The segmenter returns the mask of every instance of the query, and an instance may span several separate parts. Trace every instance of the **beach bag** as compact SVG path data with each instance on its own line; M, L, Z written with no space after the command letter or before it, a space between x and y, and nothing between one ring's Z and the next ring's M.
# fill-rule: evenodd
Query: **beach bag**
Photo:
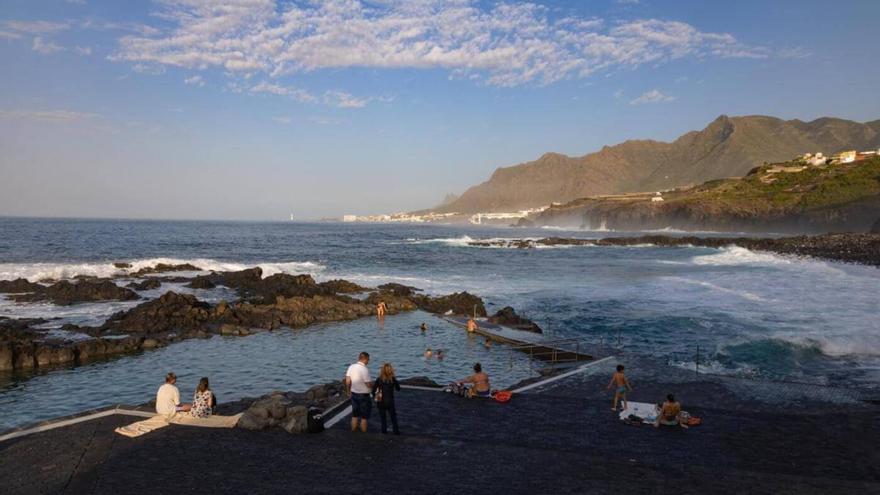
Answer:
M505 403L510 401L512 397L512 392L508 390L503 390L495 392L494 397L495 400L500 403Z
M324 423L323 412L321 409L314 407L309 407L307 414L307 427L306 431L309 433L317 433L321 432L325 430Z
M447 393L448 392L462 397L466 396L467 392L467 388L463 386L453 382L445 389Z

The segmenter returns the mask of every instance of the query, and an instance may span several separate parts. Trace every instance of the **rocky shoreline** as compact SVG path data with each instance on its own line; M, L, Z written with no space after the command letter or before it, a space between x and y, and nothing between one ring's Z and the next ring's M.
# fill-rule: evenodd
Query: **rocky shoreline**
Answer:
M585 239L554 237L534 239L471 241L469 245L480 247L501 247L527 249L543 246L627 246L650 245L660 247L692 246L718 248L737 246L756 251L763 251L787 255L811 257L819 259L876 266L880 267L880 233L841 233L810 236L799 236L775 238L725 237L711 237L651 235L632 237L619 237L596 239Z
M44 319L15 319L0 317L0 371L23 370L61 365L79 365L95 359L159 348L184 339L209 337L213 335L245 336L257 331L270 331L282 328L301 328L317 323L347 321L376 314L377 303L385 301L387 315L419 309L430 313L486 316L485 305L480 297L464 292L435 297L417 293L419 289L389 283L372 290L344 280L335 280L318 283L309 275L276 274L263 278L259 267L233 272L215 272L190 278L174 277L175 282L188 282L189 288L206 289L222 286L236 290L239 300L212 304L191 295L168 291L161 296L112 315L100 326L81 326L66 323L61 329L82 334L86 338L74 341L47 337L47 330L40 327L50 322ZM60 305L100 301L141 299L134 291L118 286L113 280L84 277L72 281L62 280L48 286L21 279L0 282L0 293L7 293L12 300L23 302L46 301ZM164 266L165 271L195 271L197 266ZM160 279L148 278L134 285L155 288ZM369 293L361 299L350 296L359 293ZM155 270L140 271L153 274Z

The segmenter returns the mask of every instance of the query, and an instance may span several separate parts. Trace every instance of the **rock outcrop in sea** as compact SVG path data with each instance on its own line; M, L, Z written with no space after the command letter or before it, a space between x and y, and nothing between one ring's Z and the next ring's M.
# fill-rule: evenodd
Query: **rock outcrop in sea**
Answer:
M394 284L384 285L361 300L348 295L370 290L344 279L318 283L309 275L276 274L263 278L259 267L233 272L218 272L187 279L194 288L224 286L236 290L241 299L211 304L192 295L168 291L161 296L112 315L100 326L64 325L61 329L88 335L90 339L71 341L47 337L47 330L38 327L48 321L0 318L0 370L25 369L64 364L81 364L97 358L158 348L183 339L206 338L212 335L245 336L257 331L272 331L281 328L301 328L315 323L345 321L373 315L379 302L385 302L387 315L419 309L439 314L486 315L484 302L477 296L464 292L436 297L418 293L420 289ZM133 290L116 285L111 279L85 279L57 282L49 287L22 279L0 283L0 292L6 292L17 301L51 301L57 304L70 304L83 301L128 300L141 298ZM133 286L139 290L154 289L158 280L149 278ZM182 272L192 265L173 265Z

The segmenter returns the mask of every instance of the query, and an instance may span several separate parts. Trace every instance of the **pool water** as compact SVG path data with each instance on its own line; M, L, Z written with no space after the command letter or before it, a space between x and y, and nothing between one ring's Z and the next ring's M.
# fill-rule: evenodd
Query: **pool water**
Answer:
M538 373L526 355L499 344L487 349L481 339L430 314L417 311L388 317L381 324L373 317L342 323L325 324L297 330L285 329L242 337L215 337L205 340L187 340L156 350L76 367L60 368L29 374L0 374L0 429L117 403L138 404L152 400L166 373L173 370L177 375L183 401L188 402L200 377L208 376L213 389L221 402L262 395L275 390L302 391L315 384L342 379L348 365L356 360L360 351L371 353L370 369L374 378L383 362L391 362L395 367L399 378L426 376L442 384L469 376L474 363L479 361L491 378L493 387L503 388ZM426 348L444 349L446 356L443 360L423 358ZM418 328L426 321L430 329L423 335Z

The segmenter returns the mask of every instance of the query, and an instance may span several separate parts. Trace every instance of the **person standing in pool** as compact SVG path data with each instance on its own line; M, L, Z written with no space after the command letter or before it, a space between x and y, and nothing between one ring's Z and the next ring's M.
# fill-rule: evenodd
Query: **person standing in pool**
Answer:
M633 390L624 373L624 365L617 365L616 370L606 388L610 390L613 385L615 388L615 392L613 400L612 411L617 411L618 400L622 402L623 410L626 410L627 406L626 394L627 390Z
M420 331L424 334L427 330L428 329L427 324L423 322L420 326Z
M469 318L467 322L466 328L469 333L475 332L478 328L478 326L476 322L473 318Z
M385 316L387 309L386 303L383 301L381 299L377 305L377 316L381 318Z

